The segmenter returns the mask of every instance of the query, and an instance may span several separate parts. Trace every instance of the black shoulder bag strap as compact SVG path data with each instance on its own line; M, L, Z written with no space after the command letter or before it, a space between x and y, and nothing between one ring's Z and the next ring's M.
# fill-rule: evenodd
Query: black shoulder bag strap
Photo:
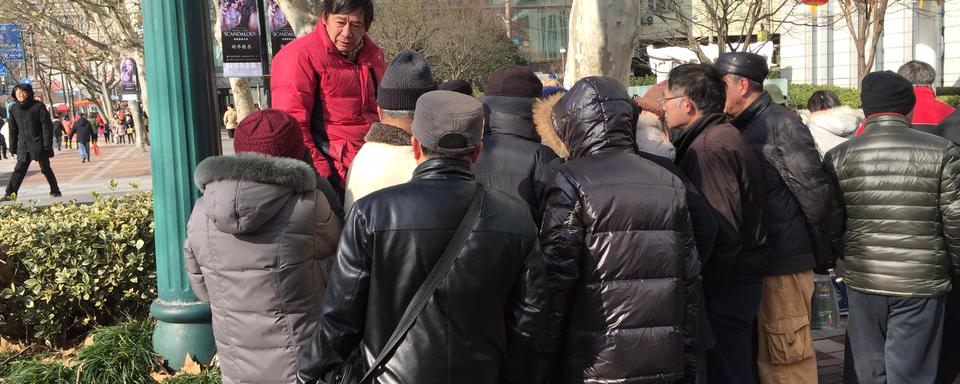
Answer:
M382 350L368 371L364 374L359 383L363 384L371 382L374 377L379 374L385 364L401 342L405 335L427 304L442 281L447 275L455 261L462 251L467 239L476 227L479 220L483 198L485 193L483 188L477 184L469 207L441 257L408 305L398 324Z

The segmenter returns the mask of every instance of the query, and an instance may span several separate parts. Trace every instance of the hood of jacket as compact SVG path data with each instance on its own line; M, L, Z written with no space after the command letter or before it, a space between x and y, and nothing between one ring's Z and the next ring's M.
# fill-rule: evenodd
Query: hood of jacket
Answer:
M553 143L545 137L543 143L552 148L563 157L574 159L587 156L602 150L614 148L627 148L634 150L636 145L634 129L638 114L637 106L629 97L621 84L614 79L606 77L589 77L579 80L570 91L555 100L551 98L534 108L538 132L546 131L543 126L549 124L558 139L559 143ZM552 108L546 109L552 104Z
M305 193L316 189L317 181L315 172L310 165L303 161L251 153L241 153L233 156L220 156L207 158L198 165L195 175L195 183L204 195L202 208L220 231L232 234L241 234L254 231L274 218L292 195Z
M839 107L808 114L809 115L802 115L805 124L812 129L818 129L840 137L847 137L853 134L857 129L864 118L862 110L857 110L844 105Z
M536 99L532 98L501 96L484 96L480 100L483 104L485 119L485 128L484 135L497 134L503 134L515 136L534 141L540 141L540 136L534 126L533 117L533 107Z
M18 102L19 106L23 109L27 109L31 107L36 101L34 98L35 95L32 86L29 84L16 84L11 92L11 100L17 100L16 95L16 91L19 89L23 89L27 94L26 99L22 102Z

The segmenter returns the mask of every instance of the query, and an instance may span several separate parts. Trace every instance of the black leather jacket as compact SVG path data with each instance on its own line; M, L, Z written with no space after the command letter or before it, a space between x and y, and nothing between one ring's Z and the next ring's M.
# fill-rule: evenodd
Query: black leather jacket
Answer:
M532 110L534 99L530 98L492 96L482 98L486 117L486 127L481 154L473 166L477 181L489 189L497 190L524 200L529 206L535 222L539 225L542 215L543 191L547 177L551 169L561 162L558 157L550 148L543 145L532 120Z
M321 323L311 345L301 359L298 372L301 382L330 382L334 371L358 346L367 364L371 364L389 338L408 304L439 258L465 213L476 185L466 161L437 159L425 162L416 168L411 182L381 190L358 200L346 219L337 257L330 274ZM537 238L537 230L523 202L496 191L486 191L479 223L468 239L462 253L377 379L377 383L496 383L504 380L508 351L515 341L529 337L538 309L520 304L523 298L537 295L520 287L541 288L541 283L524 281L540 270L535 267L525 268L525 262L542 265Z
M786 108L772 102L770 95L765 92L757 100L730 122L740 130L761 164L767 190L766 210L769 228L768 242L770 249L765 271L766 275L781 275L805 271L819 266L821 271L828 267L833 257L830 246L829 229L830 215L837 203L835 199L835 187L826 173L812 135L799 116Z
M699 265L683 181L670 172L637 154L633 128L637 114L636 107L616 79L591 77L579 81L553 108L553 121L559 136L569 150L570 160L558 167L548 180L541 238L548 284L549 320L538 337L538 348L559 360L552 370L555 382L598 383L644 383L673 382L684 378L686 366L694 361L683 354L697 344L686 345L684 335L696 330L697 293L699 289Z
M880 115L867 119L864 133L838 146L825 155L828 170L839 182L845 217L839 216L843 230L834 232L835 245L842 251L841 269L847 286L857 291L878 295L916 297L937 297L951 290L951 273L960 272L960 161L960 148L945 139L911 129L910 121L902 116Z

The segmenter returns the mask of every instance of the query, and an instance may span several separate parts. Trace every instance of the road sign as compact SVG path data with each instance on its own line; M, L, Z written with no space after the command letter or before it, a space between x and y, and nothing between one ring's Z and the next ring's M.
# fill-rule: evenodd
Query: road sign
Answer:
M22 27L17 24L0 24L0 58L4 61L24 61L24 55L22 43Z

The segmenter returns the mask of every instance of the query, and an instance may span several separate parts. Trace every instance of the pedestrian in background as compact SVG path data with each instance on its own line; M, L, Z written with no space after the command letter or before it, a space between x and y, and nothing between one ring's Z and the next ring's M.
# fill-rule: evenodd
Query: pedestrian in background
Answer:
M59 115L53 120L54 137L57 147L57 151L62 151L62 143L65 139L66 133L63 123Z
M32 161L37 162L50 187L50 196L55 197L62 196L49 159L54 156L53 145L53 128L49 112L43 103L35 99L32 86L28 84L19 84L13 87L11 98L17 100L17 104L11 106L9 110L9 119L10 149L16 156L17 160L13 173L10 178L4 195L0 200L9 200L13 194L17 193Z
M228 104L227 109L224 113L223 117L223 121L227 134L228 138L234 138L234 131L238 124L238 115L236 110L234 104Z
M92 149L90 145L92 141L95 142L97 133L87 119L84 113L78 113L78 118L74 124L73 129L70 135L71 140L76 135L76 141L79 154L83 163L89 162Z
M65 115L61 119L64 130L64 134L65 132L64 140L68 149L73 149L73 141L72 137L73 129L73 122L69 120L69 116Z
M813 93L807 102L807 113L800 112L804 123L808 126L821 155L825 155L828 151L852 137L864 118L863 112L843 105L838 95L828 90L821 90Z

